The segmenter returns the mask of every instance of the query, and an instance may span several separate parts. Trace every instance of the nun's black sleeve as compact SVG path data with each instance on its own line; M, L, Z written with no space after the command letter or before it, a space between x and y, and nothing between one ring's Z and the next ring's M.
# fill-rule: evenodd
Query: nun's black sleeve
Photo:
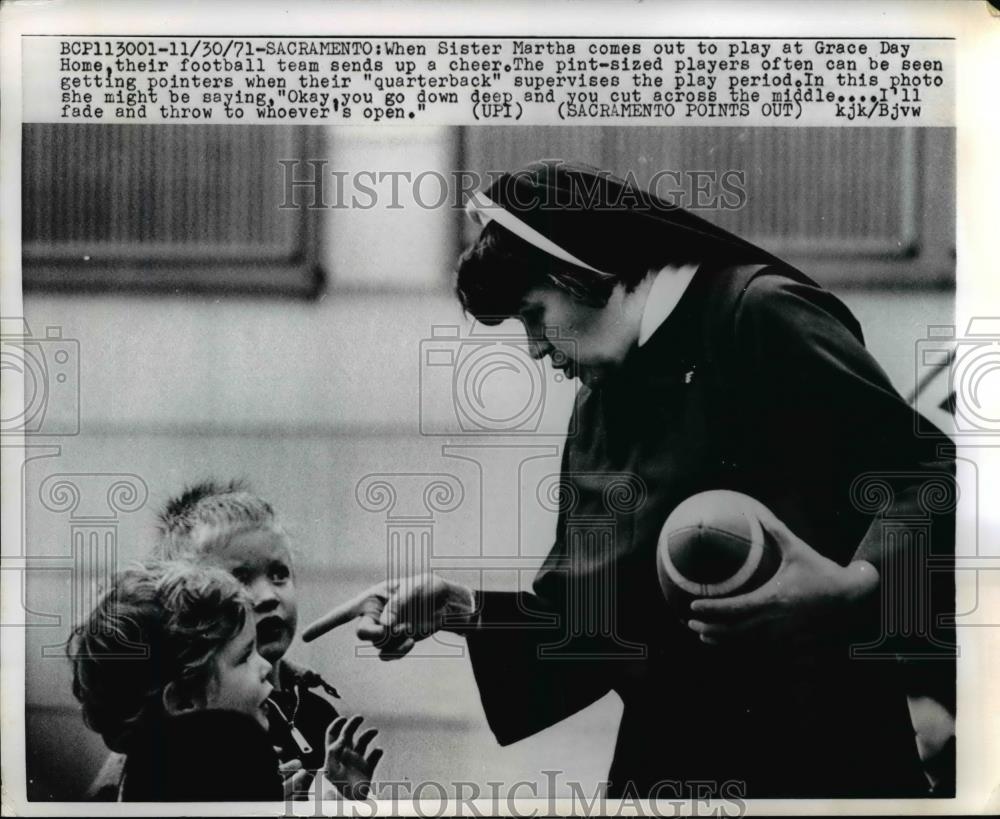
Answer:
M953 602L954 513L956 497L953 450L944 434L917 434L916 413L901 397L864 345L859 325L838 298L814 285L765 273L751 280L737 305L734 323L735 358L742 387L741 414L753 426L744 433L754 440L753 449L760 464L762 482L783 489L770 499L776 512L804 541L844 566L852 560L867 560L879 570L883 608L893 609L897 616L921 616L915 609L933 610L938 625ZM911 622L901 629L919 632L934 624ZM936 639L925 633L910 635L924 641ZM902 610L908 597L914 604L909 613ZM843 536L845 532L860 533L858 539ZM836 543L830 533L845 539ZM880 616L873 607L867 615Z
M572 658L561 643L566 628L538 595L528 593L480 592L478 596L481 625L468 633L467 638L475 677L488 724L500 744L505 745L518 741L558 722L596 701L611 689L611 683L607 678L607 664L595 659ZM581 647L581 654L587 653L587 647Z

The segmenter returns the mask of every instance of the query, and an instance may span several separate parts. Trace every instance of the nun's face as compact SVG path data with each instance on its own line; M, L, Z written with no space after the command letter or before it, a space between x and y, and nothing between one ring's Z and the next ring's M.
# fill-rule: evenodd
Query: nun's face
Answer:
M636 340L631 334L622 309L624 290L620 285L616 287L607 306L598 308L582 304L565 291L549 285L534 287L526 293L519 310L519 316L528 335L532 357L539 359L549 356L553 367L562 371L570 378L577 377L586 384L593 385L620 366Z

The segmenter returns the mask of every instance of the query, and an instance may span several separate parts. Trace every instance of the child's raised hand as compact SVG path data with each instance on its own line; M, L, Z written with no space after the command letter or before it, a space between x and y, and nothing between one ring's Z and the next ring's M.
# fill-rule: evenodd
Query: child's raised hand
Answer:
M362 716L354 716L349 719L340 716L330 724L326 734L326 777L341 793L346 799L364 799L368 796L374 771L383 754L382 750L377 748L367 753L368 746L377 734L377 729L368 729L355 740L355 735L363 720Z

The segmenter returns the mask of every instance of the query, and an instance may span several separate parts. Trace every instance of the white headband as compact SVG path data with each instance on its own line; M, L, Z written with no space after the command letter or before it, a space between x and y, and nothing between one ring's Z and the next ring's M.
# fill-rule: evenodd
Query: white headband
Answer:
M495 203L481 192L472 192L466 203L466 212L471 220L484 227L491 221L495 221L500 225L535 247L563 261L602 275L606 274L584 262L553 242L509 211Z

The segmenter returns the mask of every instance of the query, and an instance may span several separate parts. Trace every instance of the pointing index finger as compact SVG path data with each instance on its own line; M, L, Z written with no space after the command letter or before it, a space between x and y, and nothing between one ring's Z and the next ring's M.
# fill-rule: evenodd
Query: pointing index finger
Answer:
M385 585L383 584L372 589L367 590L354 598L335 607L326 614L309 625L302 633L303 642L309 642L336 628L361 616L369 611L372 603L383 604L387 598Z

